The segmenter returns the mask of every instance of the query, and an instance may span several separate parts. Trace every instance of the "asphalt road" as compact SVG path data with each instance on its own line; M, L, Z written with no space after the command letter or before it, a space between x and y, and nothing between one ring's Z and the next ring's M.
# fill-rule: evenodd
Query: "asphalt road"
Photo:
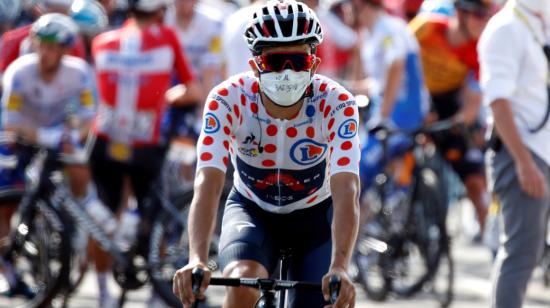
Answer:
M489 307L488 298L491 288L490 278L492 265L490 253L487 248L479 244L471 244L467 238L472 228L467 224L461 223L457 216L466 217L466 221L471 221L471 211L468 206L463 206L460 211L453 214L455 218L450 224L454 236L452 253L455 261L455 298L451 306L457 308L474 308ZM437 303L431 298L430 294L424 293L419 294L413 298L407 299L390 298L384 303L373 302L368 300L359 286L358 289L359 294L356 307L421 308L438 307ZM90 271L76 293L69 302L69 308L84 308L97 307L97 288L94 271ZM538 268L534 274L528 289L527 299L524 308L550 308L550 289L543 286L541 276L541 272ZM128 299L124 307L137 308L150 308L163 307L163 305L156 305L148 302L152 290L148 287L128 293ZM223 288L212 287L207 290L209 307L220 307L223 296ZM16 301L0 298L0 307L12 308L18 306ZM112 294L118 294L119 290L115 283L110 281Z

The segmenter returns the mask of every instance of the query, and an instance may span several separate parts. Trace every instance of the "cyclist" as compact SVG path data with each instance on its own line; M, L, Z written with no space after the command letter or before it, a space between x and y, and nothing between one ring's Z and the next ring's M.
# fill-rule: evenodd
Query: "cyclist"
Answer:
M91 155L92 174L101 199L115 214L121 202L124 178L129 177L140 211L144 215L149 215L143 212L143 201L163 164L165 153L165 142L160 135L160 124L168 103L193 102L197 101L200 94L177 37L173 30L162 25L165 9L170 0L140 0L131 2L130 10L132 17L119 29L103 33L95 37L92 43L92 52L98 84L99 107L91 132L98 137ZM172 73L176 73L179 81L187 85L186 93L177 92L164 97L170 85ZM104 282L107 276L108 268L103 268L96 273ZM106 286L99 293L109 297Z
M94 0L74 0L69 11L69 15L75 22L78 26L83 39L86 53L86 59L91 63L91 42L94 37L107 29L108 23L108 16L102 4Z
M358 185L359 142L357 133L358 113L353 96L337 83L324 76L314 74L320 62L315 52L322 39L322 30L315 13L303 3L292 0L268 1L254 13L245 33L245 38L253 56L249 61L252 71L234 76L213 89L208 97L204 112L204 123L197 149L199 159L195 181L195 193L189 213L190 263L176 272L174 279L174 292L186 307L196 300L191 291L191 271L197 267L204 269L206 273L200 293L207 287L210 275L206 265L210 238L214 227L215 217L229 159L235 168L233 189L227 201L222 224L219 258L224 277L255 277L268 278L274 271L280 249L290 247L293 251L291 279L322 282L324 298L328 300L328 277L334 273L342 279L342 285L335 307L354 307L355 290L347 274L347 268L358 229ZM224 307L253 307L258 295L257 291L244 288L229 288L226 294ZM323 295L312 293L292 292L289 298L291 307L324 307Z
M0 40L0 45L2 45L2 49L0 51L0 73L3 73L11 63L21 55L32 52L29 38L29 34L31 29L31 24L16 28L3 34ZM63 14L67 13L72 2L72 0L43 0L39 2L45 13L49 13L58 12ZM77 36L77 40L68 51L70 55L76 56L81 58L85 58L85 49L82 41Z
M32 24L30 34L38 52L20 57L8 69L3 77L2 116L3 129L14 133L27 142L54 150L74 151L73 145L78 145L86 136L95 111L93 95L93 81L90 68L87 63L78 58L64 55L74 44L77 34L77 27L68 16L56 13L44 15ZM69 176L71 190L76 200L86 207L97 200L89 186L89 170L85 167L70 166L66 168ZM23 170L34 154L32 149L23 146L17 150L18 165L15 171L2 170L3 175L9 175L11 182L3 188L20 185L23 177ZM4 264L4 271L11 288L7 294L11 296L21 294L32 297L32 293L18 277L9 264ZM9 225L10 216L4 216L0 225ZM76 119L71 125L67 125L68 119ZM1 238L7 234L0 234Z
M174 18L167 18L166 24L174 27L187 58L201 89L201 94L198 100L185 105L172 106L168 109L163 125L172 139L168 160L164 170L177 170L171 173L175 176L173 181L178 189L189 189L192 185L194 173L195 160L191 159L194 154L196 141L200 132L202 104L208 95L208 91L221 81L222 60L221 53L221 42L222 20L211 7L202 6L195 0L175 1ZM175 151L188 151L193 155L176 155ZM179 182L183 179L184 183Z
M441 14L420 14L409 23L410 27L416 36L420 46L420 52L426 84L432 100L432 115L440 119L454 117L457 121L465 124L469 130L477 130L477 133L465 132L461 130L434 134L434 140L438 149L460 177L466 189L468 198L472 201L475 207L480 227L479 236L483 234L489 199L486 189L484 171L482 147L483 140L478 119L481 103L481 96L478 79L479 71L476 47L478 39L490 15L492 5L489 0L454 0L455 12L454 16L448 17Z
M360 16L361 32L363 43L360 54L364 73L367 77L354 83L352 93L367 95L371 100L369 128L384 127L392 129L397 128L403 131L411 131L417 129L422 123L428 107L428 95L423 81L419 55L419 48L418 43L404 21L385 12L383 1L377 0L356 0L354 4L354 11ZM361 182L363 192L370 187L374 178L383 168L382 146L374 136L369 134L366 142L363 142L361 165ZM406 158L399 161L402 168L395 168L404 176L395 175L399 189L405 190L409 188L412 171L412 164L408 163L410 159ZM411 142L402 135L393 135L389 141L390 153L400 147ZM362 215L366 212L362 208Z

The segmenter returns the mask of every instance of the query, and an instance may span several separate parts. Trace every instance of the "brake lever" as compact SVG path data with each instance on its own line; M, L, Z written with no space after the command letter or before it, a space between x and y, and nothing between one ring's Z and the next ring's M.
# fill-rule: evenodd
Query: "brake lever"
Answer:
M341 279L340 277L336 275L332 275L329 280L329 291L330 297L329 299L331 304L335 303L338 297L340 291L341 283Z

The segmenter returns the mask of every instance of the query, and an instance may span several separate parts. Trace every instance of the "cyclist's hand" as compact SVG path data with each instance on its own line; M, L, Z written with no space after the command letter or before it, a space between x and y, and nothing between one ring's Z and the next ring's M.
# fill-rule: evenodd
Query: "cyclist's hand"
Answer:
M184 307L190 307L198 299L204 299L204 293L210 281L211 273L206 264L202 263L191 263L185 266L177 271L174 276L173 283L173 291L175 295L179 298L182 303ZM193 294L192 287L192 270L198 267L204 271L204 276L201 284L199 297L197 297Z
M332 305L328 305L324 308L351 308L355 306L355 299L356 293L355 288L345 269L331 268L327 274L323 277L322 282L322 288L323 294L325 301L329 301L330 296L329 287L329 281L331 276L335 275L339 277L341 282L339 293L336 302Z
M534 198L543 199L547 193L545 180L543 175L538 168L533 159L528 159L528 160L516 163L516 170L518 177L519 182L522 189L526 194Z

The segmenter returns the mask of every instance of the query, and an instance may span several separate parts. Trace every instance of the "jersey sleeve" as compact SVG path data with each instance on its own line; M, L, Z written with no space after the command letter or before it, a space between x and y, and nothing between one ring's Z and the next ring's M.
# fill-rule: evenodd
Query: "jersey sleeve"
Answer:
M357 106L354 97L348 92L343 89L333 91L327 100L333 102L325 107L324 112L324 117L323 130L326 134L328 139L330 163L330 176L342 172L349 172L359 175L359 170L360 148L358 132L358 123L359 123Z
M95 80L94 75L90 66L86 63L84 63L84 68L81 77L82 83L82 87L79 94L79 110L78 114L81 119L87 121L91 120L95 115L96 108L97 106L96 102L95 87Z
M209 94L206 101L203 114L203 123L199 139L197 145L197 155L198 159L196 171L206 167L213 167L221 170L225 173L229 160L229 151L231 143L231 139L235 132L237 123L242 115L239 111L233 108L238 108L237 104L234 104L234 99L229 92L230 83L225 82L213 89Z
M191 67L188 62L184 51L181 47L179 40L176 34L172 30L167 28L166 30L167 35L169 35L171 44L174 51L175 59L174 67L177 74L178 79L180 83L185 84L191 82L194 78Z
M3 76L3 80L2 84L3 88L2 99L2 126L9 125L19 124L21 120L21 111L23 107L23 98L20 87L22 86L21 82L18 75L13 66L11 66L6 72Z

